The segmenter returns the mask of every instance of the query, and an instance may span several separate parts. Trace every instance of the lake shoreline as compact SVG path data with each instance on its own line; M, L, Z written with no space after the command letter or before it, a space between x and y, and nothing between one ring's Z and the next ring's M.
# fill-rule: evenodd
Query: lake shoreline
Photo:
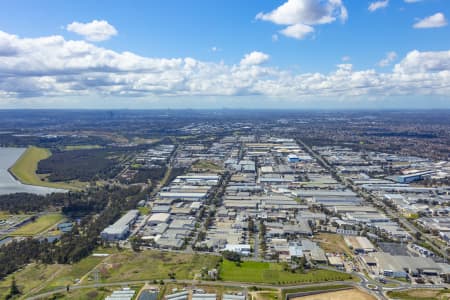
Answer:
M67 190L48 187L37 185L28 184L23 182L13 173L11 169L16 163L26 152L27 148L0 147L0 168L0 195L10 194L17 193L29 193L43 195L54 193L63 193L67 192Z

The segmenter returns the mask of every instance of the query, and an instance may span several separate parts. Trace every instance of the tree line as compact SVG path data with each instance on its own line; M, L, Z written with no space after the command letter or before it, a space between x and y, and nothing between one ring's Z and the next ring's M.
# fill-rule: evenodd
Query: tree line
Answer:
M55 263L67 264L68 263L74 263L91 254L92 252L101 242L99 235L104 228L113 223L126 211L135 208L137 204L149 191L147 190L142 191L139 187L122 188L116 187L107 187L104 189L91 191L87 193L76 193L79 197L79 201L70 200L62 207L63 212L69 212L73 213L82 207L82 209L92 208L92 211L78 222L74 226L71 232L63 234L59 241L52 243L31 238L19 241L15 240L8 244L0 247L0 279L14 272L20 268L31 262L39 262L48 264Z

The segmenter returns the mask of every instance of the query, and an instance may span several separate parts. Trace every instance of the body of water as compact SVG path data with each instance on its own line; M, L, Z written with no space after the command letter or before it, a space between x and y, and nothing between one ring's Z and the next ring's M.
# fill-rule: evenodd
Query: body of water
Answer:
M18 193L23 192L37 194L48 194L54 192L65 192L65 190L37 186L27 185L23 184L17 180L8 172L8 168L10 168L24 152L27 148L4 148L0 147L0 195L5 194Z

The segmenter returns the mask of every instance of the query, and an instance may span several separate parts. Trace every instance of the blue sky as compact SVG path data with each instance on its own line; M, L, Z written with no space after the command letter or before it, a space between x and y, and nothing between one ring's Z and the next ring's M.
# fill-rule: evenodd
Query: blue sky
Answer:
M101 108L106 105L119 108L204 107L273 107L286 106L300 108L400 108L404 107L431 108L450 107L450 27L446 24L450 14L449 0L392 0L388 1L342 0L224 1L220 0L174 1L15 1L0 1L0 73L8 74L0 77L0 108L54 107ZM43 37L51 38L51 42L42 42ZM102 36L93 38L91 30ZM131 58L124 53L134 53ZM250 59L244 63L246 54Z

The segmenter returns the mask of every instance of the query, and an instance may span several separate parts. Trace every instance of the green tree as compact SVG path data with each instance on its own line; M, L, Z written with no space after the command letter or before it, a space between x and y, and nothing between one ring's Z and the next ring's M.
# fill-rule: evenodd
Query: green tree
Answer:
M9 293L6 297L6 299L12 299L16 296L21 294L21 292L18 287L16 281L14 277L13 276L10 288L10 292Z
M138 252L141 250L140 248L143 242L141 237L139 236L135 236L130 239L130 241L131 247L133 251Z

